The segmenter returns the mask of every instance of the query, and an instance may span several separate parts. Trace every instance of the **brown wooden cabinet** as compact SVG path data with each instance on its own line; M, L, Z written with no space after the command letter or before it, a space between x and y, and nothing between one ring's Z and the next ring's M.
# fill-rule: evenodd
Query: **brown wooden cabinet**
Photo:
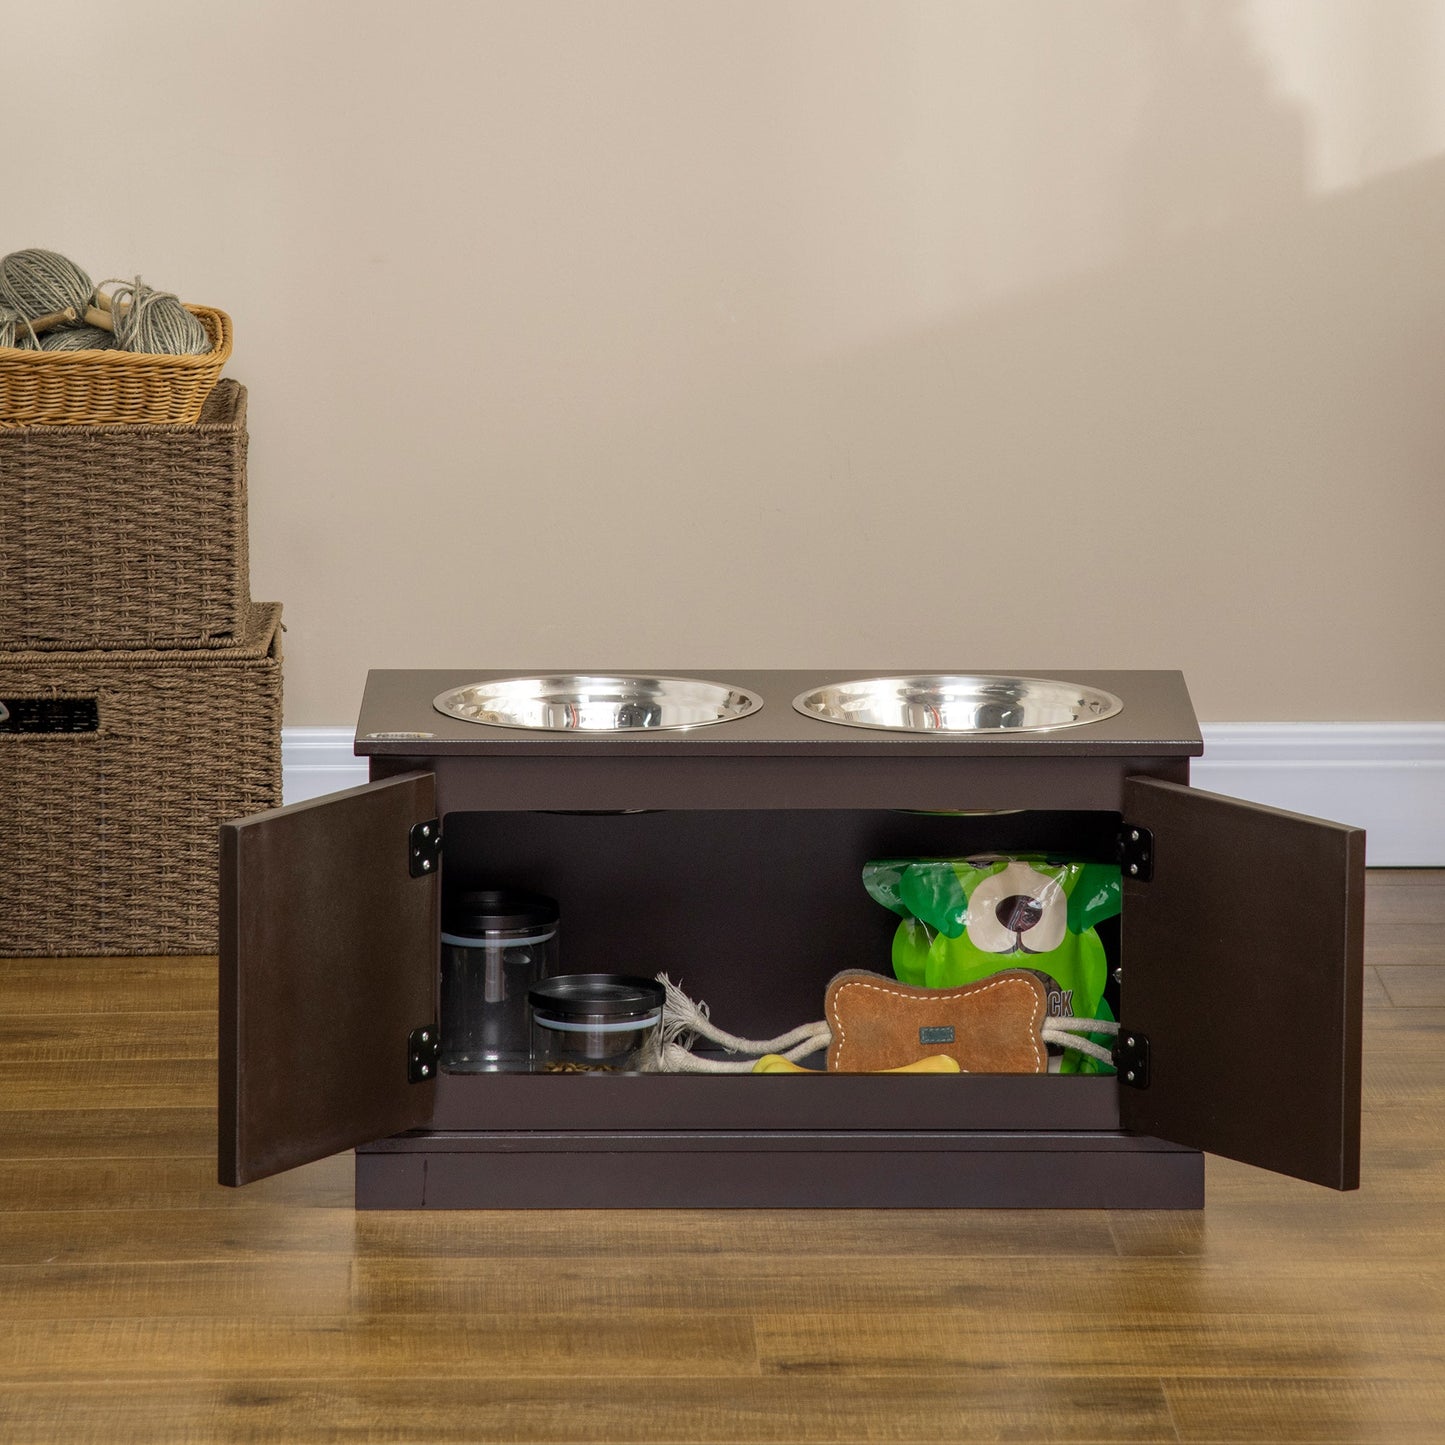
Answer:
M369 677L356 739L373 775L369 785L226 825L222 835L220 1180L236 1185L354 1146L359 1207L929 1206L1199 1207L1205 1150L1345 1190L1358 1184L1364 839L1360 831L1190 789L1187 761L1203 747L1183 680L1177 672L1051 673L1118 694L1119 715L1056 733L985 736L883 733L831 725L795 713L792 698L845 673L707 673L763 696L762 710L728 724L679 732L540 734L463 723L432 710L438 693L496 673L381 671ZM1132 848L1115 951L1124 1030L1148 1051L1144 1088L1110 1077L743 1077L436 1074L439 879L535 888L560 900L564 971L667 972L730 1030L759 1038L820 1016L825 982L844 967L887 971L892 917L865 896L858 872L870 856L1048 849L1109 858Z

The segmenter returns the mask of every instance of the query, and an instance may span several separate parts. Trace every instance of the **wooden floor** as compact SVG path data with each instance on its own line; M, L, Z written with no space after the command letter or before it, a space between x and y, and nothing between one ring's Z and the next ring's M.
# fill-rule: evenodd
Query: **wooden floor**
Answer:
M214 1185L214 960L22 960L0 963L0 1439L6 1442L323 1441L1381 1441L1445 1441L1445 872L1371 874L1366 1029L1364 1188L1346 1196L1211 1160L1207 1209L1188 1214L1030 1212L354 1214L349 1156L234 1192Z

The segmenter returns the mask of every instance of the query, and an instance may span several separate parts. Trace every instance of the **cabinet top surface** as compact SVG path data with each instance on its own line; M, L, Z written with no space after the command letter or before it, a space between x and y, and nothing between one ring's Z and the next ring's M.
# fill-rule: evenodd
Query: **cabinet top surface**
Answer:
M506 678L539 675L518 669L372 670L368 676L356 732L355 753L364 756L506 756L623 754L716 756L771 753L860 756L1199 756L1204 748L1182 673L1160 670L1008 670L979 668L971 671L1053 679L1098 687L1121 698L1123 709L1112 717L1051 731L974 734L893 731L842 725L805 716L793 708L793 700L810 690L850 679L898 675L898 671L836 670L831 671L664 669L650 673L626 668L620 675L699 678L750 691L764 700L761 709L736 720L684 729L607 732L533 730L473 723L448 716L434 708L434 698L452 689Z

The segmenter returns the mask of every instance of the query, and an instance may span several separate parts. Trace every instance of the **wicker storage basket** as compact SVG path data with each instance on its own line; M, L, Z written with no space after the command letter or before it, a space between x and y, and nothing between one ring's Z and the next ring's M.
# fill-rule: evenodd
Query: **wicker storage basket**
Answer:
M216 309L186 306L202 323L213 346L207 354L174 356L114 351L32 351L0 347L0 427L53 425L190 424L198 421L205 399L215 385L233 349L230 317Z
M222 821L280 805L281 653L279 604L256 604L245 642L227 650L0 654L0 697L11 716L0 723L0 813L7 834L0 855L0 955L205 954L217 948L218 826Z
M36 427L0 430L0 650L124 648L225 645L238 641L245 631L250 610L246 497L246 390L228 379L215 386L196 424L184 426Z

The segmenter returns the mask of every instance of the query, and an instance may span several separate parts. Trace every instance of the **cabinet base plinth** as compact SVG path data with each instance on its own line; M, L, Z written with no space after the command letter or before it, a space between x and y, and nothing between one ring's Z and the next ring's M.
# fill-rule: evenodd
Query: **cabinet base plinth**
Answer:
M682 1136L578 1139L461 1135L404 1137L364 1147L356 1153L356 1206L363 1209L832 1208L986 1208L1199 1209L1204 1203L1204 1157L1195 1151L1132 1136L1008 1136L943 1142L913 1138L727 1139Z

